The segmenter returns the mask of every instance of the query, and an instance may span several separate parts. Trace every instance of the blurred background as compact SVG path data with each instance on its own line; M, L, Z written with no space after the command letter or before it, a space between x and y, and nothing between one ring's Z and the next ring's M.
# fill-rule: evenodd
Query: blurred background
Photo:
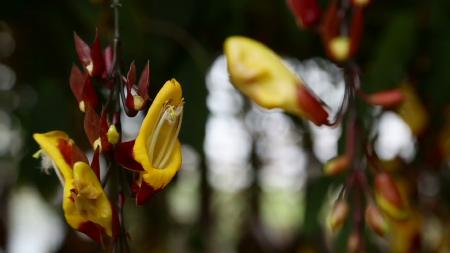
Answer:
M326 57L317 33L299 29L284 0L234 0L220 1L198 0L121 0L120 27L124 61L126 65L135 59L139 72L149 58L151 70L151 91L154 96L165 80L175 77L182 84L186 104L183 124L180 138L183 144L183 167L174 181L162 192L157 194L142 208L135 207L132 199L128 199L125 214L132 252L345 252L347 230L332 238L326 231L324 223L326 210L345 177L330 178L322 176L322 164L342 151L341 129L320 128L277 111L263 110L242 97L230 84L222 51L223 40L232 35L244 35L263 42L286 59L310 84L323 83L327 96L339 98L342 94L342 74L336 66L321 59ZM59 129L65 131L81 146L87 149L89 145L83 131L83 117L69 88L68 78L72 64L77 62L73 41L74 30L88 42L92 41L97 28L104 47L112 38L112 13L107 0L32 1L16 0L0 2L0 252L100 252L98 246L89 239L69 228L61 210L61 189L56 176L42 173L39 162L31 157L38 147L31 137L33 133ZM366 252L450 252L450 70L450 2L446 0L423 1L419 0L374 0L367 10L365 31L357 61L361 68L363 88L367 93L399 86L407 93L407 101L397 110L383 111L378 108L365 108L369 136L377 136L374 147L388 169L397 175L403 194L411 200L414 218L403 222L391 223L392 237L382 240L367 231ZM133 119L123 118L124 138L133 139L142 119L141 115Z

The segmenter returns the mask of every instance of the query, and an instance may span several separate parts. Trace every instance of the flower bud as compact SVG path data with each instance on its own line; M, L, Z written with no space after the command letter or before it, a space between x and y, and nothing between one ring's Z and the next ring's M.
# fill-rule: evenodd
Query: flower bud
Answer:
M405 209L399 190L396 185L394 181L390 175L384 172L380 172L382 173L377 174L375 178L375 195L377 203L380 208L394 219L404 219L408 217L408 213Z
M320 20L322 12L319 5L316 0L288 0L288 4L291 10L295 16L298 24L304 28L308 28L313 26L317 24Z
M235 36L227 39L224 46L231 81L235 87L259 105L267 109L280 108L290 113L300 116L304 116L318 125L324 124L328 122L328 113L322 105L320 99L316 98L312 92L308 89L300 78L284 64L280 57L264 45L258 42L248 38Z
M350 253L356 253L361 252L362 244L361 235L356 231L355 231L348 237L347 246L347 252Z
M367 97L367 102L373 105L377 105L385 107L390 108L397 106L403 102L405 98L405 97L401 91L402 90L396 89L391 89L393 90L388 90L372 94Z
M341 228L345 221L348 215L349 209L348 205L346 201L341 199L336 202L333 207L329 215L328 219L328 223L330 228L332 232L336 232L337 231Z
M348 168L350 161L349 156L345 154L336 157L328 161L324 166L323 170L325 175L329 176L333 176L338 174L348 169Z
M350 52L350 40L348 37L344 36L339 36L332 39L328 42L328 48L330 55L334 60L339 61L345 61L349 58Z
M383 237L387 232L388 230L388 226L386 221L379 209L372 203L369 203L365 211L365 218L368 225L374 232Z

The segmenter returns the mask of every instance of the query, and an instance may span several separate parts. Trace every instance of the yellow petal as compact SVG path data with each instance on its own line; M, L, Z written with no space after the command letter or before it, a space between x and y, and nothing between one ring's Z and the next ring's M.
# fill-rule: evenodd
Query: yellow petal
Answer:
M56 168L63 176L65 181L72 178L72 171L70 166L65 160L63 155L58 147L61 140L69 143L73 143L73 140L69 138L67 134L61 131L51 131L43 134L37 133L33 134L33 137L40 146L43 152L53 161L57 168Z
M428 115L422 102L415 91L410 83L405 82L399 87L405 96L404 102L400 105L398 109L397 108L399 114L402 118L409 126L415 136L420 135L425 129L428 123Z
M75 162L73 170L73 179L70 184L65 184L63 206L67 222L74 228L77 229L83 222L90 221L99 225L104 228L107 235L112 237L112 209L109 201L97 177L92 169L89 165L83 162Z
M143 175L145 182L155 189L159 189L165 187L170 181L179 169L181 165L181 150L180 145L177 139L182 117L183 103L181 85L174 79L166 82L157 95L150 108L142 124L133 149L133 154L136 161L141 164L145 171Z
M231 80L235 87L259 105L268 109L275 108L281 108L289 112L300 116L303 115L297 103L297 92L298 86L303 84L303 81L284 64L278 55L261 43L245 37L234 36L229 38L225 41L224 48Z

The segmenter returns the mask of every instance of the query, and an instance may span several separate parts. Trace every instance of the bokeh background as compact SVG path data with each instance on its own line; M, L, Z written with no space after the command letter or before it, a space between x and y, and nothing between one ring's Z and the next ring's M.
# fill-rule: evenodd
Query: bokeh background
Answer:
M120 29L125 64L135 60L139 70L149 58L151 66L151 93L155 94L164 81L174 77L182 83L186 106L180 139L183 144L183 168L173 183L163 192L158 194L142 208L135 207L131 198L127 203L125 214L133 252L344 252L346 230L332 240L325 230L324 216L335 191L344 179L322 177L321 165L337 154L343 145L340 139L341 129L319 128L278 111L266 111L245 100L228 82L225 59L221 56L223 41L230 35L244 35L261 41L286 58L313 83L322 82L340 87L339 73L330 75L329 64L319 59L326 58L320 39L316 33L299 29L285 2L281 0L233 0L221 1L199 0L123 0L120 15ZM100 252L98 245L66 226L61 208L61 189L56 177L42 172L38 161L31 156L38 148L31 136L35 132L44 132L57 129L65 131L83 147L89 147L82 127L83 117L69 88L68 78L72 64L77 62L73 41L74 30L87 41L92 41L97 28L104 47L112 39L112 14L108 1L97 0L37 1L16 0L0 2L0 252ZM374 0L366 12L365 32L357 61L361 68L363 90L372 92L401 85L412 97L403 111L385 111L367 108L366 115L371 123L377 153L399 177L414 205L415 219L399 224L392 224L395 240L382 240L367 232L367 252L411 252L409 245L419 245L414 252L450 252L450 200L450 31L450 2L446 0ZM142 116L124 120L125 138L133 138ZM327 91L339 93L338 87Z

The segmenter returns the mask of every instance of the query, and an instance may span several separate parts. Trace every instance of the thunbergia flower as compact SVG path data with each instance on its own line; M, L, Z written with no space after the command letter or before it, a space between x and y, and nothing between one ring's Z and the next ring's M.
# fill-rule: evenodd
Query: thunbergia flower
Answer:
M41 149L35 155L36 158L40 157L44 168L47 169L53 167L64 189L63 206L64 213L67 223L73 228L84 233L101 244L103 240L104 235L114 238L117 234L119 225L114 209L104 191L99 180L99 164L98 159L99 153L97 149L92 162L92 166L89 165L86 156L68 136L63 131L52 131L43 134L37 133L32 136L39 145Z
M181 146L178 140L178 136L182 122L184 101L182 95L182 90L180 84L174 78L165 83L155 98L142 124L136 140L119 144L116 150L116 161L126 168L138 172L138 176L135 183L136 199L137 204L141 204L155 192L163 189L173 178L181 166Z
M318 98L308 89L303 80L283 63L280 57L271 50L261 43L246 37L234 36L226 40L224 46L231 81L235 87L259 105L265 108L280 108L288 112L296 115L305 117L313 122L317 125L328 124L328 114L319 98Z

